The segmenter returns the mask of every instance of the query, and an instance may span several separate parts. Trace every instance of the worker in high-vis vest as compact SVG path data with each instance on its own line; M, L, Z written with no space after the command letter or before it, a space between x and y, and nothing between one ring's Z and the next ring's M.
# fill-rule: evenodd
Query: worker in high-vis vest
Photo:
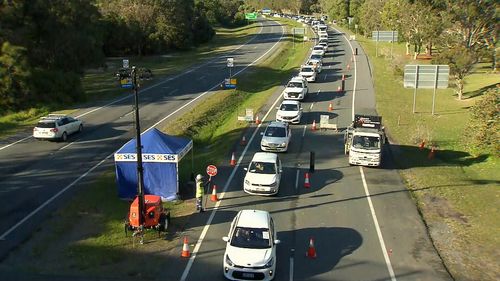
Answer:
M200 174L199 173L196 177L196 196L195 194L196 200L196 211L200 212L204 212L204 210L202 201L204 194L204 189L203 176Z

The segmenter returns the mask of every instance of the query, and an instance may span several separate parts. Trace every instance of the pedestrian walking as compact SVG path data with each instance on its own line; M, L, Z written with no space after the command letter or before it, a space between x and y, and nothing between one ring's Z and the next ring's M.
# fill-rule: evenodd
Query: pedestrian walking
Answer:
M204 212L203 201L202 202L205 191L204 190L203 176L200 174L199 173L196 177L196 196L195 194L196 200L196 211L199 212Z

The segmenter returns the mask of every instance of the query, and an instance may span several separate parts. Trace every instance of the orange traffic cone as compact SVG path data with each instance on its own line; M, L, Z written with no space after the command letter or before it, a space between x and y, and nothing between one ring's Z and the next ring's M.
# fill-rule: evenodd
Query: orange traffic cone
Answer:
M347 64L347 70L350 70L350 64Z
M305 175L304 188L310 188L310 176L308 172L306 172Z
M240 145L244 146L245 144L246 146L247 141L246 143L246 138L247 137L243 136L240 142Z
M432 145L431 150L428 155L428 159L432 160L435 156L435 147L433 146Z
M342 90L341 86L338 86L337 90L339 93L343 91Z
M212 193L210 199L213 202L217 202L218 200L216 188L216 187L215 183L213 186Z
M425 140L421 140L423 141L419 144L419 149L422 150L423 150L423 149L425 146Z
M333 105L330 101L328 109L329 111L333 111Z
M317 129L316 125L316 121L314 120L313 119L312 129L313 131Z
M345 81L345 74L342 74L342 81Z
M233 152L231 157L230 164L231 166L235 166L236 165L236 161L234 152Z
M306 253L306 256L312 259L317 257L315 248L314 243L314 239L311 237L309 241L309 245L308 249Z
M259 115L256 115L255 123L258 124L262 123L261 122L259 118Z
M182 252L181 253L181 257L187 258L190 257L190 253L189 248L187 236L184 237Z

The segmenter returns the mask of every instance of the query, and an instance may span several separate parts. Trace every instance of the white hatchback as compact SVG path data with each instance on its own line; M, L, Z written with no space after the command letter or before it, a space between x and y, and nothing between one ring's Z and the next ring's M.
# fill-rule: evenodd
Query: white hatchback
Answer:
M261 133L262 137L260 146L262 151L277 152L285 152L288 150L288 146L291 138L291 131L289 127L288 123L282 122L278 122L270 122L265 131Z
M260 210L240 210L232 222L228 235L222 238L226 243L226 248L223 259L223 273L226 278L232 280L260 280L269 281L274 279L276 271L276 252L277 244L281 243L277 238L273 220L269 212Z
M264 152L256 152L254 155L248 167L244 168L246 172L243 187L245 193L256 195L273 195L278 194L282 171L281 161L276 153Z

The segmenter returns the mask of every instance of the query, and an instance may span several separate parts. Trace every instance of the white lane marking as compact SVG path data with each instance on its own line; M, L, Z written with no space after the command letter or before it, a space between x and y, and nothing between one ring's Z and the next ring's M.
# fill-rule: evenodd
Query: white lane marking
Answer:
M310 110L312 110L314 103L311 103L310 108Z
M72 143L69 143L58 150L62 150L72 145L74 142L70 142Z
M180 89L175 89L173 90L166 95L170 95L168 96L172 95L173 95L173 94L178 92L179 90Z
M363 184L365 193L369 206L372 217L380 244L387 268L392 281L396 281L396 279L392 266L391 262L387 253L387 249L382 235L376 214L373 205L364 174L363 168L360 165L359 169L360 171Z
M296 174L295 189L296 190L298 190L299 177L299 173L300 173L299 169L297 169Z
M184 270L180 280L185 281L193 264L197 254L208 231L210 227L211 223L224 196L235 174L239 167L241 162L257 133L263 123L260 123L255 129L237 162L230 175L226 183L223 188L223 192L221 193L220 200L216 203L214 208L198 239L194 249L188 262ZM283 39L284 31L284 27L282 24L282 32L281 36L277 42L264 54L252 63L247 66L235 74L235 75L241 72L245 69L254 64L273 49ZM277 103L281 98L281 95L279 95L262 120L264 121L270 113L274 108ZM167 118L165 118L156 123L158 124ZM205 95L208 91L202 94ZM155 127L156 124L151 127ZM215 87L219 86L218 85L214 86Z
M211 59L205 63L198 66L192 68L186 71L171 77L167 78L163 81L143 89L140 91L144 92L170 81L187 74L192 72L221 58L227 57L227 55L222 55L222 56ZM128 95L124 97L116 100L115 100L100 107L95 108L89 111L83 113L74 117L79 118L84 116L124 100L132 97L132 95ZM248 41L234 49L229 52L229 54L233 53L239 49L253 41L256 37L262 33L263 27L262 23L258 23L260 24L260 29L258 33ZM21 142L31 138L34 136L29 136L24 138L7 145L0 147L0 151Z
M289 278L289 281L293 281L294 269L294 258L292 255L290 258ZM295 249L292 249L292 253L294 250Z
M115 152L113 152L97 164L89 169L88 171L83 174L70 184L54 195L33 211L16 224L9 229L0 236L0 240L5 240L5 237L11 233L26 221L46 206L53 201L67 190L73 186L103 163L109 158L113 156ZM254 64L259 60L266 54L268 53L282 40L282 36L279 41L275 44L262 56L258 58L252 63L243 69L238 72L239 73L250 66ZM178 109L173 113L161 120L164 120L176 112L181 109ZM159 122L154 125L148 129L148 130L156 126ZM260 34L263 28L261 28ZM253 39L247 42L247 43L253 40ZM193 99L190 103L194 101ZM205 92L206 93L209 91Z
M316 95L320 95L319 94L321 90L318 90L316 94Z
M112 156L114 155L114 151L113 153L109 155L98 163L67 186L49 199L33 211L26 216L21 220L0 236L0 240L5 240L6 236L8 235L29 219L39 211L49 204L58 197L90 173L103 163Z
M205 78L207 76L203 75L198 78L197 79L197 80L201 80Z
M131 111L129 112L122 117L123 119L123 117L127 117L129 115L134 114L135 111Z
M306 132L307 126L308 125L304 125L303 130L302 138L303 137L304 137Z
M324 78L325 81L327 77L327 73L325 73Z

